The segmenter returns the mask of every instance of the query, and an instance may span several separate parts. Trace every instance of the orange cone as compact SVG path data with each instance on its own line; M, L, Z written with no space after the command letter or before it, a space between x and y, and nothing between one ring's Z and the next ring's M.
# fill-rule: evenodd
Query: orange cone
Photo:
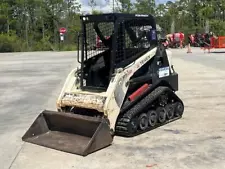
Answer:
M190 44L189 42L188 47L187 53L192 53L190 45Z

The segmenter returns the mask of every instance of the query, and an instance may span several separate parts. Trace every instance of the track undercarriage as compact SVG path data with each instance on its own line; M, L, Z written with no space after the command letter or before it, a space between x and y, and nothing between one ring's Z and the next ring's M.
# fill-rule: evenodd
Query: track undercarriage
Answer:
M138 103L133 105L130 109L124 111L123 106L121 111L121 113L118 117L115 129L115 134L117 135L130 137L149 131L165 124L181 118L184 110L184 106L182 101L178 98L174 92L167 87L159 86L142 99Z

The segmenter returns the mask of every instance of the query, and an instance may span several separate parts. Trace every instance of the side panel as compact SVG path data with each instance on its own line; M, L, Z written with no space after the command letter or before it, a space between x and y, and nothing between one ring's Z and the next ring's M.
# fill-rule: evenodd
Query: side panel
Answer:
M175 71L174 73L170 74L170 76L163 77L158 80L163 80L169 83L169 84L172 88L174 91L178 91L178 75Z
M114 78L112 78L107 91L107 96L108 96L105 103L104 110L105 113L108 117L110 121L110 128L113 129L114 129L117 118L120 112L120 109L121 107L129 86L127 83L133 74L155 55L157 48L154 48L135 61L133 62L125 68L120 70L118 69L116 74Z

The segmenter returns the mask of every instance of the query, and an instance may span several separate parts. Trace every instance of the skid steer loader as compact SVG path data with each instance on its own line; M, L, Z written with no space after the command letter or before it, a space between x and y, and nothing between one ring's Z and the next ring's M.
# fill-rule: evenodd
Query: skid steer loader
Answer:
M61 91L57 101L57 111L43 110L22 138L26 142L35 144L54 149L84 156L111 145L115 135L119 136L130 137L149 131L167 123L183 117L184 105L182 101L175 93L178 89L178 76L173 67L171 60L171 52L165 49L157 37L155 20L152 15L109 13L110 14L92 15L84 15L80 17L81 21L81 30L78 42L81 49L81 55L78 48L78 58L79 66L70 72ZM99 36L105 47L100 50L93 50L96 43L96 34ZM104 37L111 35L108 39ZM147 26L147 30L142 28Z

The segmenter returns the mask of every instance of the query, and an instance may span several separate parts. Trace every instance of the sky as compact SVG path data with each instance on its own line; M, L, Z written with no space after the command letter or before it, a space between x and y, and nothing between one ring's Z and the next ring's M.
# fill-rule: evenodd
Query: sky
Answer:
M103 12L112 12L113 0L95 0L96 4L97 4L95 8L97 10L99 10ZM82 5L81 10L83 12L89 12L91 11L91 7L88 5L88 1L90 0L79 0L80 4ZM156 3L163 3L167 2L167 0L156 0ZM115 1L114 6L116 6L116 2ZM132 1L135 2L135 0L131 0L132 3ZM170 0L173 1L175 0Z

